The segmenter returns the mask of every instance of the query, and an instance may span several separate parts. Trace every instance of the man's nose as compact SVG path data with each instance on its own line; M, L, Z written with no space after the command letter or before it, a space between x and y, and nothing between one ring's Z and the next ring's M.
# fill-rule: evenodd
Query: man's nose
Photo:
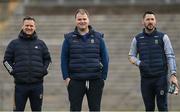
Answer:
M155 21L154 20L150 20L151 23Z
M28 29L32 28L30 27L32 26L27 26Z

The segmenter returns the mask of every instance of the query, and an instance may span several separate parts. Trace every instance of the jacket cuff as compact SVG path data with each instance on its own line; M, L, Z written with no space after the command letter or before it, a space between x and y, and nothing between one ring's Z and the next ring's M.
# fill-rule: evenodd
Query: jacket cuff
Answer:
M136 63L137 66L139 66L141 62L139 59Z
M176 75L176 71L171 71L171 75L177 76Z

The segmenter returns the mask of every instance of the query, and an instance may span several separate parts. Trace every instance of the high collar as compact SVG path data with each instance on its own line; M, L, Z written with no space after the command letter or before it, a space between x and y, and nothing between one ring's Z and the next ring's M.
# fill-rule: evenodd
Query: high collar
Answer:
M34 40L38 38L36 32L34 32L29 38L27 34L22 31L24 30L21 30L18 37L21 39L28 40Z
M149 36L153 36L157 33L157 29L155 28L153 32L149 33L146 32L144 27L143 32L144 34Z
M94 32L94 30L90 24L88 27L89 31L88 34L93 34ZM75 35L82 36L78 31L78 29L79 28L75 27L74 32Z

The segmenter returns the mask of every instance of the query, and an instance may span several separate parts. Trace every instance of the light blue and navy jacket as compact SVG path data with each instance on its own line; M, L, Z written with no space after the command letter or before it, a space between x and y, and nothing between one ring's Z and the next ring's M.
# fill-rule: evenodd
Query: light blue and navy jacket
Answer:
M149 34L145 32L145 30L142 31L144 32L137 34L139 35L135 36L131 44L131 46L129 54L129 58L131 62L132 63L138 66L139 66L141 75L143 77L154 77L158 76L167 75L168 73L168 63L169 65L169 66L171 74L177 73L176 72L176 68L175 57L171 43L167 35L163 33L156 30L156 29L151 33ZM140 57L138 58L137 59L137 54Z
M90 25L89 28L89 33L88 33L84 35L80 35L76 27L74 31L67 34L65 34L65 39L63 43L61 55L61 68L64 80L69 77L69 78L73 79L82 80L88 80L101 78L105 80L107 76L108 69L108 65L109 59L106 46L105 47L105 43L103 39L103 34L95 31L95 29L94 31Z

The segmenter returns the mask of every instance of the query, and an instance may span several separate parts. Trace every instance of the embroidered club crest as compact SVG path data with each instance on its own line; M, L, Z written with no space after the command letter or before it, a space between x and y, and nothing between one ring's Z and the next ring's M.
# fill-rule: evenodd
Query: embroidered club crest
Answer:
M159 43L158 40L155 40L155 44L158 44Z
M160 93L160 95L164 95L164 90L161 90Z
M95 42L94 39L91 39L91 43L93 44Z

